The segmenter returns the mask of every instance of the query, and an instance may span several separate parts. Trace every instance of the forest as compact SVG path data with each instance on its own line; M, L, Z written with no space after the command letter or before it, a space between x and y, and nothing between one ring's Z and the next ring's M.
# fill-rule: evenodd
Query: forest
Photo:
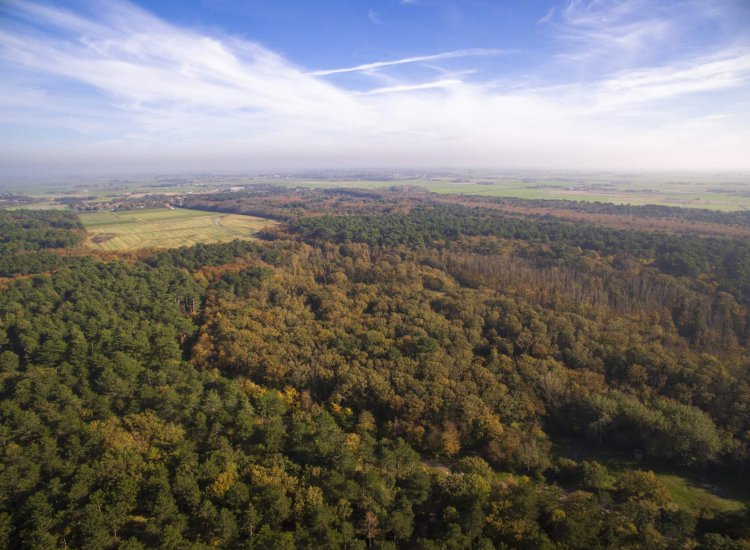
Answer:
M250 192L195 196L185 203L189 208L252 214L283 221L256 240L104 255L82 249L85 231L75 213L62 211L0 211L0 548L116 548L547 549L617 548L727 550L750 549L750 511L746 505L724 510L676 497L659 473L674 472L750 492L750 246L747 239L691 231L673 232L587 223L448 202L414 190L299 191L259 188ZM747 216L678 209L560 203L543 206L595 215L619 209L629 216L746 227ZM624 468L599 457L626 457Z

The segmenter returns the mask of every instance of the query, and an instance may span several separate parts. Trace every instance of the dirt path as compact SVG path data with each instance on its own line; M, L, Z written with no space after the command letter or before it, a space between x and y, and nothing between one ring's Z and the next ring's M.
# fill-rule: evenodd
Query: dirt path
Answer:
M428 459L423 459L422 464L429 469L448 474L451 470L449 463L440 462L436 460Z

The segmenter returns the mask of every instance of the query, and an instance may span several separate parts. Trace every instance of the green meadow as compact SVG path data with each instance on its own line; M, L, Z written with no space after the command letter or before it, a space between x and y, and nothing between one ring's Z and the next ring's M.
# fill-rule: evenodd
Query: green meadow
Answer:
M700 514L737 511L750 504L750 486L743 480L739 481L730 475L723 474L719 475L708 472L702 472L665 467L654 464L642 463L625 453L602 449L602 450L578 447L576 452L578 460L595 461L605 466L611 474L615 474L630 469L652 470L656 476L665 486L674 502L687 509ZM557 442L557 451L564 457L572 452L568 447L569 441L564 439Z

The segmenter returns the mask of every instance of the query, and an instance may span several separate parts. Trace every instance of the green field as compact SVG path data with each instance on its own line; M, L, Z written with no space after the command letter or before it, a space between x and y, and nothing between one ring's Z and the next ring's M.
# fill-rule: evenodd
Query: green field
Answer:
M159 209L88 213L80 214L80 219L85 226L89 235L86 241L86 246L103 251L131 251L146 248L171 248L202 243L228 242L234 239L248 239L253 237L258 231L276 223L272 221L257 217L182 209L166 209Z
M656 476L667 488L674 502L687 509L700 513L727 512L739 510L750 504L750 487L746 482L737 480L730 476L722 475L710 475L688 470L661 468L639 462L626 453L588 448L575 446L578 460L596 461L603 465L613 474L629 469L653 470ZM564 439L555 444L563 456L568 456L570 441Z
M184 176L164 179L156 176L119 179L97 178L24 184L0 183L0 191L11 191L47 200L34 208L55 204L55 199L75 197L93 197L89 202L102 202L147 194L195 194L225 191L231 186L268 185L291 188L351 188L378 189L396 186L411 186L442 194L453 193L493 197L594 201L636 205L651 204L720 210L750 210L750 173L693 173L665 172L661 173L516 171L452 170L430 173L401 173L385 170L375 170L370 176L348 177L344 174L334 175L218 175Z
M701 180L680 180L666 176L662 178L656 176L627 178L582 176L578 178L541 177L537 178L511 178L488 175L482 177L470 176L458 179L441 177L382 181L378 180L347 180L334 182L308 179L294 179L282 181L269 180L264 182L287 187L328 188L348 187L352 188L375 189L397 186L407 186L420 187L437 194L462 194L493 197L510 197L514 198L589 201L636 205L649 204L730 211L735 210L750 210L750 182L745 178L724 178L707 176Z

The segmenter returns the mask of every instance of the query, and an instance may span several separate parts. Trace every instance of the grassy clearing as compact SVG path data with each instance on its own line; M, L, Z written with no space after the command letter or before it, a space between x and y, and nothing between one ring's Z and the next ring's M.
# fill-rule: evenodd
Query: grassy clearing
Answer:
M683 507L699 511L713 510L720 512L726 512L740 510L748 501L748 495L739 490L728 485L718 486L705 482L690 479L676 474L660 473L656 472L657 478L665 484L675 502Z
M259 230L274 224L275 222L257 217L182 209L154 209L113 212L83 213L80 217L89 234L86 244L92 248L105 251L130 251L145 248L171 248L202 243L226 242L236 239L251 239Z
M737 483L737 479L713 476L696 472L659 468L654 465L639 462L627 454L582 447L566 440L556 442L559 454L580 460L595 461L605 466L611 473L616 474L628 469L653 470L657 478L665 485L674 501L682 507L698 513L725 512L740 510L746 505L750 505L750 487L745 483Z
M4 209L11 210L66 210L67 206L63 204L56 203L52 201L43 201L34 203L22 205L8 207Z

